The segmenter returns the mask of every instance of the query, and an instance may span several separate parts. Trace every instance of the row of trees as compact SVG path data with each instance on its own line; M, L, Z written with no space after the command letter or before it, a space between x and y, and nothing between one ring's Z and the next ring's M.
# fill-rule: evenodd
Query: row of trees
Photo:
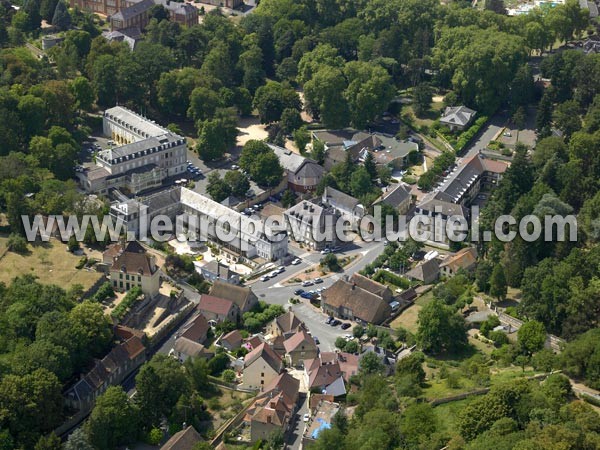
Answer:
M111 324L99 304L88 301L78 303L83 288L74 285L68 292L55 285L41 285L32 275L14 278L10 286L0 285L0 349L0 409L6 413L0 415L0 430L15 447L33 448L41 434L48 433L63 421L63 400L61 392L64 384L86 370L93 357L103 357L110 347L113 339Z

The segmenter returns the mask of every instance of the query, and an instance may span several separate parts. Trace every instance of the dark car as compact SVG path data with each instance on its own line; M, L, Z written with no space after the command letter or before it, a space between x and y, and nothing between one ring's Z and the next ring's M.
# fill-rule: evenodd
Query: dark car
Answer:
M305 291L302 289L296 289L294 292L295 295L300 295L304 293Z
M307 292L302 292L304 293L300 294L301 297L307 299L311 300L316 297L315 296L313 293Z
M330 323L330 327L331 326L335 327L341 324L343 322L339 321L341 320L335 319Z
M319 338L315 336L313 337L315 344L319 345L320 343L319 339L317 339Z
M341 329L345 330L351 327L351 324L349 323L344 323L341 325Z
M328 324L329 324L335 319L331 316L330 316L326 319L325 323Z

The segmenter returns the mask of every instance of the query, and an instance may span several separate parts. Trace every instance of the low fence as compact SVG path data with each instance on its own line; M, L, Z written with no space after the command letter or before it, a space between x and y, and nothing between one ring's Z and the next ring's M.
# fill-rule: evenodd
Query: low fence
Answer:
M452 396L436 399L429 401L432 406L435 406L456 401L463 400L471 396L479 395L483 395L487 394L491 389L487 387L463 393Z

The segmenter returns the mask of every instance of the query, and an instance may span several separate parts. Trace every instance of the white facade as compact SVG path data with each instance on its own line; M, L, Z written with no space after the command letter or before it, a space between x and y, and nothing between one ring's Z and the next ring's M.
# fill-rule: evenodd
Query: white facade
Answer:
M96 156L96 163L97 167L104 170L103 175L99 177L95 175L93 179L86 173L81 174L80 179L84 188L88 191L105 193L112 188L124 188L133 193L160 186L165 178L180 175L186 173L187 147L186 139L125 108L118 106L105 111L103 119L103 133L119 144L116 147L100 151Z

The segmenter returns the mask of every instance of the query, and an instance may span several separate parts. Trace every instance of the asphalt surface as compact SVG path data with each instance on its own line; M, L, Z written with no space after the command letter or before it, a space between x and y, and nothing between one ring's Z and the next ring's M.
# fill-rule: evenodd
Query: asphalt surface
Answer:
M282 282L295 276L295 274L303 272L307 268L319 262L322 257L320 253L311 252L300 255L302 263L296 266L287 266L285 272L265 282L259 280L250 285L258 298L269 303L281 305L292 310L307 326L312 335L318 338L320 342L319 347L322 351L334 351L336 338L351 333L351 329L343 330L339 327L331 327L325 323L327 316L314 306L307 300L293 295L296 289L301 288L300 283L284 284ZM339 257L360 254L360 257L342 272L323 277L323 283L304 288L306 290L315 290L319 288L327 288L344 276L349 276L361 270L368 264L374 261L383 251L383 242L377 242L367 243L362 242L355 244L350 244L348 248L336 253ZM300 298L301 303L293 305L288 300L293 297Z

